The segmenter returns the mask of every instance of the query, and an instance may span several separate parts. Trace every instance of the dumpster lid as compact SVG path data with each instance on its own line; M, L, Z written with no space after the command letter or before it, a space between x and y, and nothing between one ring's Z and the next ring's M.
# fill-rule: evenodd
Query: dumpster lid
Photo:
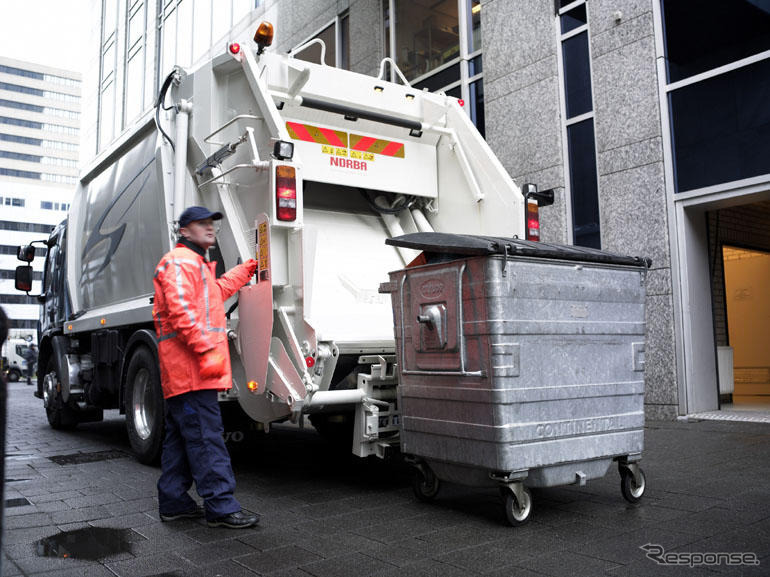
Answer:
M470 256L490 255L494 254L589 262L638 266L649 268L652 263L650 258L619 255L591 248L530 241L516 238L512 238L430 232L422 232L402 235L385 241L389 245L445 255Z

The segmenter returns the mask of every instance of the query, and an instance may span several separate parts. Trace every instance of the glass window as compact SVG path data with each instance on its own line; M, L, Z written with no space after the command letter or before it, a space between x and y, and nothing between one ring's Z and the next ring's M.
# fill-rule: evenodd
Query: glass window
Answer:
M129 123L135 119L143 110L143 91L144 51L142 48L131 58L127 64L125 94L126 122Z
M593 119L588 119L567 127L568 150L570 166L570 187L572 202L573 234L573 241L575 245L600 248L600 232L597 176L594 135Z
M193 62L202 57L211 46L211 0L195 0L195 9L193 17L193 28L194 32L193 37Z
M672 123L677 192L693 189L770 173L770 70L770 60L764 60L755 64L675 90L669 94Z
M176 56L175 52L176 44L176 12L172 7L170 14L165 17L162 28L162 53L160 74L161 78L165 78L168 73L170 73L173 67L176 63Z
M470 106L471 118L480 134L485 137L484 95L483 90L483 82L480 80L470 84Z
M178 7L177 39L176 64L185 67L189 67L192 63L192 40L193 20L192 4L193 0L183 0Z
M582 4L565 13L560 17L561 25L561 30L562 34L566 34L568 32L586 24L587 20L586 5Z
M128 45L129 49L133 47L142 37L144 33L145 23L145 18L144 3L139 3L132 8L133 12L130 16L129 22Z
M430 92L434 92L443 89L444 87L460 80L460 65L458 63L443 70L413 85L417 89L421 90L424 88L428 88Z
M482 7L480 1L474 0L471 3L471 28L469 41L470 45L469 51L474 52L482 48L481 25L481 9Z
M114 91L114 82L110 82L103 90L101 96L100 127L99 136L100 147L103 148L112 140L114 133L114 113L115 109L114 102L115 98Z
M482 58L481 54L469 61L469 75L472 76L479 74L483 72Z
M664 25L669 82L674 82L691 76L770 49L770 4L765 0L702 0L696 3L686 0L663 0Z
M236 24L256 6L254 0L233 0L233 23Z
M567 117L570 118L583 114L592 110L591 82L590 71L590 61L588 45L588 32L583 32L562 42Z
M335 25L331 24L313 38L318 38L323 41L326 47L325 54L325 63L329 66L335 66L336 60L336 40ZM296 55L296 58L302 60L314 63L320 63L321 57L321 46L317 42Z
M340 58L340 67L347 70L350 70L350 47L349 24L349 16L346 14L340 18L341 32L340 37L341 37Z
M213 28L212 37L213 42L218 42L230 30L231 24L231 10L232 8L230 0L221 0L216 3L212 15L212 24Z
M408 2L401 0L396 2L396 63L409 81L423 75L458 57L459 57L459 29L457 0L448 0L428 1L424 0Z

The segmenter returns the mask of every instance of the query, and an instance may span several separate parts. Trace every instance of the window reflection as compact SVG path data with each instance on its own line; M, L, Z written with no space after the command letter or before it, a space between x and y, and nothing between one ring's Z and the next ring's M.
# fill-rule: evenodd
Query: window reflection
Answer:
M408 80L419 77L460 56L458 10L457 0L414 0L409 2L399 1L396 8L396 62Z

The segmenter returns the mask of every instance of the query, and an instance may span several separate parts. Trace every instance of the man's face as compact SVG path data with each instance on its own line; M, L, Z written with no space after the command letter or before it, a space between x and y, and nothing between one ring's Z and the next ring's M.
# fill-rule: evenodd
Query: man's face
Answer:
M205 250L214 245L216 240L216 231L213 219L209 218L203 220L193 221L185 227L180 228L180 234L187 239Z

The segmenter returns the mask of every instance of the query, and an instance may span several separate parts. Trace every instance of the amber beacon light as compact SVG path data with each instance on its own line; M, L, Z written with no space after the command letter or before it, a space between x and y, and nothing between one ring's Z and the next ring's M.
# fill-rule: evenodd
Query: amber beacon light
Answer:
M260 24L255 34L254 39L258 46L258 50L257 54L262 54L265 48L270 46L272 44L274 32L273 26L270 22L262 21Z

